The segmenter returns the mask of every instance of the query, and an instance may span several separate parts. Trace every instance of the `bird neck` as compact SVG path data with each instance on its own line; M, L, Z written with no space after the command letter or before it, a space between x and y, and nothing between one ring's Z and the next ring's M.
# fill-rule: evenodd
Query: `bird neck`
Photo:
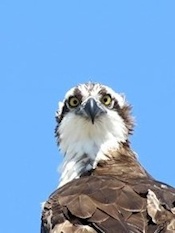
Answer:
M142 178L151 177L140 164L135 153L131 149L128 142L124 143L121 143L119 148L117 149L119 150L113 150L109 151L110 157L110 159L105 161L100 161L97 166L95 170L93 172L94 175L102 175L114 176L122 180L126 180L130 181L137 178Z
M148 175L141 165L139 163L134 152L130 148L128 140L127 142L117 144L113 147L108 144L103 144L99 149L94 145L93 150L89 151L90 152L78 154L78 152L70 155L65 155L65 158L63 162L61 174L60 182L58 187L60 187L72 180L88 174L97 175L107 175L116 176L121 179L134 178L142 177L147 177Z
M87 140L83 143L79 144L79 147L71 144L69 149L65 154L63 164L61 170L61 175L59 187L74 179L78 178L89 171L90 171L96 168L99 161L105 161L109 159L109 157L107 153L108 149L106 148L112 148L115 150L117 150L119 144L115 143L115 146L112 146L115 142L108 141L101 144L95 143L95 142L91 140Z

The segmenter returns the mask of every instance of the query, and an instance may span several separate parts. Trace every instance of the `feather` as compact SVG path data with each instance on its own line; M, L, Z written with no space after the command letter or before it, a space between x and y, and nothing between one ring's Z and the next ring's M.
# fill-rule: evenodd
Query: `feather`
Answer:
M59 109L56 117L58 124L56 130L56 134L61 150L65 156L62 168L62 174L59 186L50 196L44 205L41 220L41 233L123 233L127 232L136 233L175 233L175 189L167 184L155 180L141 165L138 161L135 152L130 148L129 137L133 129L133 118L131 115L131 108L123 96L115 92L110 88L100 84L89 83L80 85L68 91L63 102L59 105ZM82 110L87 103L89 98L93 98L94 106L96 117L93 123ZM78 100L79 105L74 108L70 108L68 99L74 95ZM101 100L102 97L108 95L109 105L106 106ZM96 114L100 108L100 115ZM81 112L80 116L77 112Z

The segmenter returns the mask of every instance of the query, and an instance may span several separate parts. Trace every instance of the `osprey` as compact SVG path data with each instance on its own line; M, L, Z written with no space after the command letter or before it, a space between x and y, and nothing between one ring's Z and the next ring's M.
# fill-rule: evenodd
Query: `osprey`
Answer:
M96 83L88 83L79 85L68 91L63 101L59 105L56 117L57 122L56 135L60 149L64 156L59 186L50 196L44 205L42 213L41 233L123 233L127 232L138 233L144 232L157 233L162 232L171 233L175 232L175 189L167 184L157 181L149 175L145 169L139 163L136 155L130 146L129 139L129 135L132 134L134 123L131 113L131 106L128 104L123 95L117 93L107 86Z

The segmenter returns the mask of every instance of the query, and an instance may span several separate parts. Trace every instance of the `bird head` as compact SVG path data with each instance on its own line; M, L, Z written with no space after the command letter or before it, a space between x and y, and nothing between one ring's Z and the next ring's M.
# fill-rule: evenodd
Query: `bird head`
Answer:
M56 136L60 136L60 129L62 125L66 122L65 128L69 128L70 124L72 129L75 126L74 130L69 132L76 135L76 127L80 126L82 130L86 125L92 130L93 128L97 128L98 124L100 127L102 123L108 127L109 121L113 121L115 130L116 129L117 131L118 127L117 120L120 124L122 123L125 130L125 134L127 135L131 133L133 129L133 119L130 114L131 106L127 103L123 94L117 93L107 86L96 83L85 83L87 84L82 84L72 88L66 93L65 98L63 102L59 102L59 108L56 114L56 119L58 124L56 128ZM73 122L77 124L72 125ZM64 128L63 131L64 134Z

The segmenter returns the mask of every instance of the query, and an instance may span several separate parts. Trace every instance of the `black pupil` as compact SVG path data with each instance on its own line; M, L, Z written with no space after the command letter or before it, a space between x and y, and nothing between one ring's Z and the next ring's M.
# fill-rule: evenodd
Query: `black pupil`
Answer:
M104 102L108 102L106 101L108 100L106 96L104 99Z
M73 101L74 106L75 104L76 106L78 102L75 98Z

